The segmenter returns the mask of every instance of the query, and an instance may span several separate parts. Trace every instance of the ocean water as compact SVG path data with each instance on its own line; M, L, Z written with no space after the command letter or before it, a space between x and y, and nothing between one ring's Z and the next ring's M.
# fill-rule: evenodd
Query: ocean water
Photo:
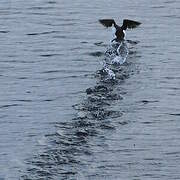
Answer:
M1 0L0 5L0 134L0 180L28 180L51 179L55 180L68 179L86 179L141 180L158 179L168 180L180 179L180 67L179 63L180 57L180 4L179 0L135 1L115 1L105 0L97 1L69 0L65 1L59 0L34 0L30 1L14 0ZM142 23L137 29L126 31L128 54L124 64L109 64L107 58L107 51L112 37L111 29L106 29L97 22L102 18L114 18L120 25L124 18L136 20ZM109 66L104 66L105 61Z

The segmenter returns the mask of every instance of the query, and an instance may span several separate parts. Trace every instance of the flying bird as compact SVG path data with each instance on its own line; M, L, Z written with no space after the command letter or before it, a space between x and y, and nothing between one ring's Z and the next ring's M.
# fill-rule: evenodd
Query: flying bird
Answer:
M114 42L112 41L121 42L123 39L124 41L125 35L125 30L127 29L131 29L135 28L141 24L140 22L127 19L124 19L123 21L123 25L121 26L117 25L115 21L113 20L115 19L100 19L99 22L104 26L108 28L108 27L112 27L112 29L115 35L115 38L111 41Z

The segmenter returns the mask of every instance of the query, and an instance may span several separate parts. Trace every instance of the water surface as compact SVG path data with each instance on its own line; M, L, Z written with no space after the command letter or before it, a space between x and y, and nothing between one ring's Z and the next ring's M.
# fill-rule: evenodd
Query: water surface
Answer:
M78 1L37 0L27 2L19 0L9 1L1 0L0 5L0 89L0 179L107 179L168 179L180 179L180 147L179 123L180 113L180 73L179 59L180 37L179 33L180 23L180 2L176 0L159 0L155 2L141 1L107 1L103 0L99 2L76 0ZM128 43L129 53L126 61L117 72L117 82L106 82L98 73L102 69L104 54L111 38L111 32L104 28L98 23L98 19L113 17L120 24L123 18L135 19L143 23L139 28L126 33L128 39L137 43Z

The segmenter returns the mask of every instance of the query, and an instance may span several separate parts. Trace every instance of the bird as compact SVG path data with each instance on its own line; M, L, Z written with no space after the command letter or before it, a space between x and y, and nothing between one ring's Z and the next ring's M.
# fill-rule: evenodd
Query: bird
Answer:
M122 26L117 25L114 19L99 19L99 22L104 26L108 28L108 27L112 27L112 30L115 35L115 37L111 42L115 41L116 42L122 42L125 38L125 30L130 29L132 29L137 27L142 23L137 21L126 19L124 19L123 22Z

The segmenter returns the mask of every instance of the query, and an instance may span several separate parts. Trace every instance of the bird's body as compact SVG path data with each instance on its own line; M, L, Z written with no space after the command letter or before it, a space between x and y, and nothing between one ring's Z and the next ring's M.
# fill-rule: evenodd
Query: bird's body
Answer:
M125 38L125 31L128 27L130 29L135 28L141 24L140 22L130 20L126 19L123 20L123 25L121 26L117 25L115 21L113 20L115 19L100 19L99 21L103 26L107 27L111 27L114 34L114 39L112 41L120 42L124 40Z

